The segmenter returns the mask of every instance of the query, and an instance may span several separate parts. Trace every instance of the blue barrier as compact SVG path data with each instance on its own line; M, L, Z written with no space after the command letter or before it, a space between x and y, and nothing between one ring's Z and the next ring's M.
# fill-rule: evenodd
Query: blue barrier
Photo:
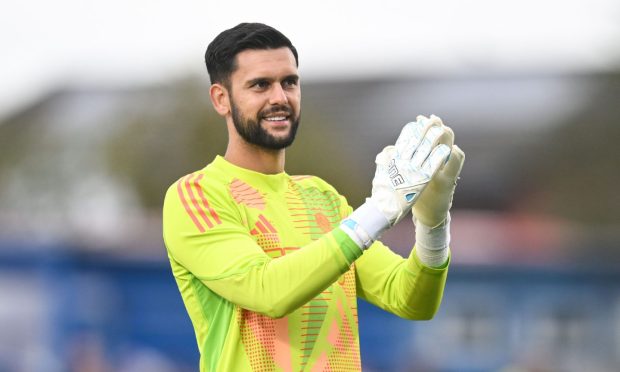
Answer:
M504 267L452 267L442 306L435 319L429 322L409 322L381 310L363 301L359 301L360 339L364 369L369 371L448 370L492 371L511 366L543 366L551 364L573 363L567 353L576 353L581 359L596 358L604 368L619 360L620 339L612 325L620 323L620 273L614 270L600 271L595 270ZM24 286L3 286L9 298L2 298L2 307L11 309L10 292L26 297L29 291L45 305L43 325L46 331L33 337L56 361L59 371L74 370L81 363L103 363L115 370L132 370L156 361L162 371L196 371L199 356L192 327L167 262L127 259L54 247L44 250L15 247L0 250L0 283L8 278L18 283L24 277ZM15 370L33 355L2 354L14 336L3 331L0 335L0 372ZM82 360L91 353L92 362Z

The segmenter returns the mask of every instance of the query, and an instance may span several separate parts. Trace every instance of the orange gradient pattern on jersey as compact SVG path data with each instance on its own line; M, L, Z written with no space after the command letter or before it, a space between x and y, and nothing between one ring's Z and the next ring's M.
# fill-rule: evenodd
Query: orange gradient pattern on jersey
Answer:
M261 210L264 210L265 206L265 201L262 194L259 191L248 184L240 180L235 178L231 182L229 187L231 195L237 204L243 204L249 207L254 208Z

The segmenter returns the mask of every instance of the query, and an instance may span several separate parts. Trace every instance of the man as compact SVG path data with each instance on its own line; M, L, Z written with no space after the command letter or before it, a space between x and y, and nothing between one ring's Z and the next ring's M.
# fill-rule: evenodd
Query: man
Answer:
M293 142L300 118L300 92L297 51L286 37L271 27L256 23L245 23L220 33L208 47L205 58L211 81L210 96L214 108L226 121L229 139L225 157L218 156L203 169L187 175L172 185L166 194L163 213L164 237L173 273L194 327L201 356L200 371L311 371L361 371L357 319L357 296L399 316L409 319L430 319L437 310L442 297L449 259L449 211L456 181L464 159L462 151L453 144L453 133L436 117L421 117L404 127L395 145L386 147L378 156L371 196L355 212L334 188L318 177L289 175L284 172L285 149ZM397 256L376 239L412 209L416 224L416 245L407 260Z

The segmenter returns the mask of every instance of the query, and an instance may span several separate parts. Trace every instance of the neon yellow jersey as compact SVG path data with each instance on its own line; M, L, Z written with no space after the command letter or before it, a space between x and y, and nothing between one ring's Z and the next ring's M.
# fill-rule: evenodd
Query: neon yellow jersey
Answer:
M436 311L441 300L448 266L438 269L424 267L413 253L405 260L379 242L374 243L363 255L352 240L337 226L352 210L345 199L323 180L313 176L266 175L238 167L219 156L204 169L183 177L169 188L164 202L163 233L173 273L195 330L200 355L200 371L361 371L356 297L359 296L380 307L407 319L430 319Z

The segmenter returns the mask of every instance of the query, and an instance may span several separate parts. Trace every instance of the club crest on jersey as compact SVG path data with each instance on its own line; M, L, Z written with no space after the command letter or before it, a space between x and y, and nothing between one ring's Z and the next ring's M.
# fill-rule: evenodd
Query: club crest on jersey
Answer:
M389 166L388 171L389 176L394 187L401 185L405 182L396 165L395 159L391 159Z

